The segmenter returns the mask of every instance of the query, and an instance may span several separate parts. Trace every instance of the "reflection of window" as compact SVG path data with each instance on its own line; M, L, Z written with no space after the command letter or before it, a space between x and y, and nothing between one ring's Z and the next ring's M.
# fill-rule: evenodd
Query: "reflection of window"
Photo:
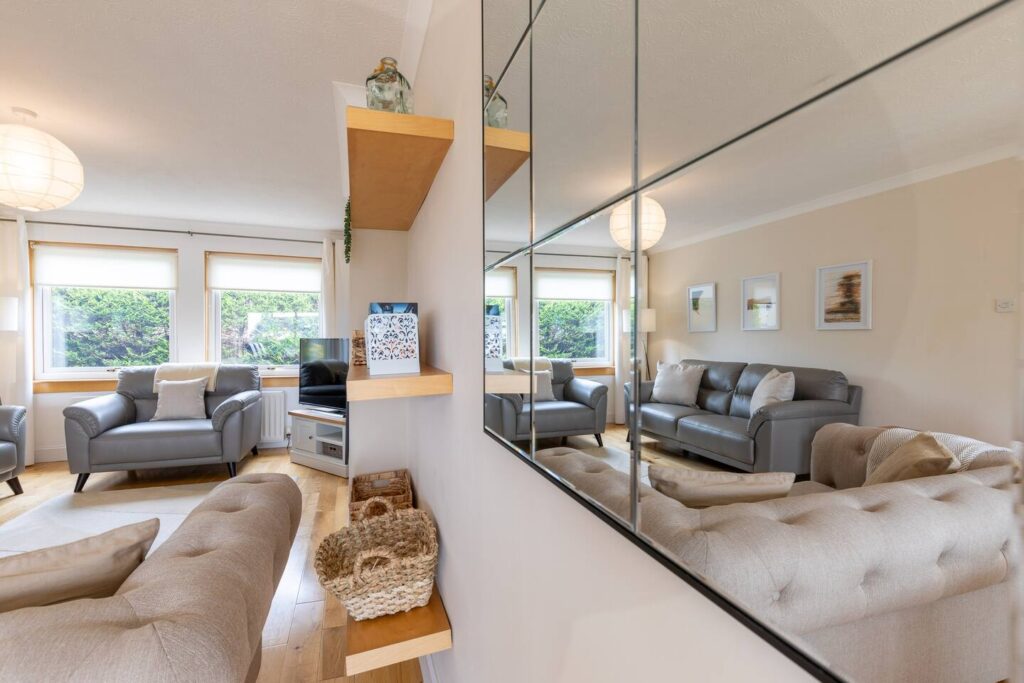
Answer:
M120 367L158 364L174 360L174 295L177 282L177 253L171 250L120 248L32 243L32 265L36 318L36 368L38 377L83 377L105 375Z
M609 271L537 269L535 276L537 334L537 354L544 357L566 359L585 364L611 364L612 346L614 275Z
M209 291L211 318L210 330L211 358L224 363L243 363L264 366L298 366L299 340L303 337L318 337L321 333L320 291L321 283L320 259L207 253L207 286Z
M516 346L515 306L516 298L516 269L511 267L500 267L487 272L485 283L485 300L486 358L508 358L514 355Z

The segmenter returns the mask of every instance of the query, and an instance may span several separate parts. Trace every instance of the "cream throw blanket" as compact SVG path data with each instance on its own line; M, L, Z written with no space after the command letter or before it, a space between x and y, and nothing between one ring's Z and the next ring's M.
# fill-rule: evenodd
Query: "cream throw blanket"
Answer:
M206 391L211 392L215 391L219 367L219 363L209 362L202 363L166 363L158 366L154 376L154 383L153 392L158 394L158 384L162 381L179 381L203 378L207 379Z
M525 372L529 372L530 368L530 357L521 357L519 358L512 358L513 367L516 371ZM534 370L538 372L546 370L552 370L552 364L549 358L542 357L538 357L534 359Z

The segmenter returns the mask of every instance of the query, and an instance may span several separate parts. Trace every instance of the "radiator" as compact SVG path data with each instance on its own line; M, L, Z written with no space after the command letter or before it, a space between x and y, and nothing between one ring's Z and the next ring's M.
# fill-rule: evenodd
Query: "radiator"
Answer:
M286 421L286 395L284 391L262 391L262 420L260 442L264 443L281 442L285 441Z

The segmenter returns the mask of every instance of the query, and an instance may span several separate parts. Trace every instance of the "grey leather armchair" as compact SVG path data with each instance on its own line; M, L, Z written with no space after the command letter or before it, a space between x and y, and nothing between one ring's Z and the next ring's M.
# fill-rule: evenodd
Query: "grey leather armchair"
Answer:
M537 401L533 407L537 438L567 437L577 435L593 435L599 444L603 446L601 435L606 429L608 387L598 382L575 377L571 362L566 360L552 360L552 387L556 401ZM531 402L519 394L486 394L485 399L485 422L490 429L510 442L530 440ZM511 368L511 361L506 361L506 367Z
M207 392L205 398L207 416L203 419L151 421L156 409L157 397L153 390L155 367L126 368L120 371L116 393L93 398L70 406L64 410L67 454L70 472L78 475L75 491L81 492L91 472L130 470L221 463L226 465L230 477L235 476L238 462L250 453L256 454L261 428L262 410L258 371L255 366L224 365L219 368L215 392Z
M26 434L27 428L26 409L20 406L0 405L0 481L6 481L14 495L22 494L23 490L18 478L25 468L26 454Z

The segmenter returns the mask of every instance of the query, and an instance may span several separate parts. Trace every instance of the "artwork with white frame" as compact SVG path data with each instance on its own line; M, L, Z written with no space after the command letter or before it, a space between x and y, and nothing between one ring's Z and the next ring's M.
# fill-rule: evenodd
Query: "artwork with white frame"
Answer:
M872 260L821 267L817 268L816 301L816 329L821 330L861 330L872 329Z
M688 331L692 333L709 332L717 332L717 308L716 283L711 282L688 287L687 307L688 315Z
M780 273L775 273L749 277L742 279L741 294L741 329L745 331L767 331L780 329Z

